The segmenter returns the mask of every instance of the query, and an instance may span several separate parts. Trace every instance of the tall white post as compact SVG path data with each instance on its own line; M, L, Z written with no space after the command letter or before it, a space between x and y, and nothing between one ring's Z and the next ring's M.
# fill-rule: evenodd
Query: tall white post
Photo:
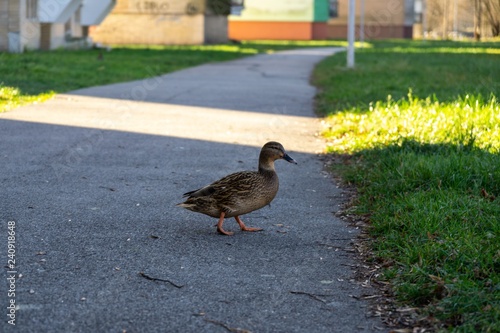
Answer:
M348 31L347 35L348 39L347 60L347 68L354 68L355 64L354 50L355 32L355 0L349 0L348 11Z

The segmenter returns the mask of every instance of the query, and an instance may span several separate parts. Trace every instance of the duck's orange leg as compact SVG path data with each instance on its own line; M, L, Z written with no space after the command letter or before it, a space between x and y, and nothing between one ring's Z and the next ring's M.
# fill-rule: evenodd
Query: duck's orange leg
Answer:
M261 231L264 229L260 228L247 227L239 217L240 216L235 216L235 219L239 225L242 231L248 231L252 232Z
M229 235L233 235L233 232L228 232L224 230L222 226L224 222L225 213L223 212L222 211L217 225L217 231L221 234L231 236Z

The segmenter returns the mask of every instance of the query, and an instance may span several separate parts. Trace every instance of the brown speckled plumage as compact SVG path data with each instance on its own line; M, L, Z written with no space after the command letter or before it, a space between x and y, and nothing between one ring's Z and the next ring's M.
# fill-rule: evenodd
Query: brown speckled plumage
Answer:
M228 235L233 234L224 230L222 226L225 217L234 217L243 231L258 231L262 229L245 227L239 216L261 208L267 205L274 199L279 187L279 181L274 166L274 161L278 159L284 159L289 162L296 163L291 157L287 155L282 145L277 142L268 142L262 147L259 158L259 167L258 171L244 171L231 174L220 179L211 184L196 190L188 192L183 195L187 198L185 202L178 204L178 206L213 217L219 218L218 228L217 229L220 233Z

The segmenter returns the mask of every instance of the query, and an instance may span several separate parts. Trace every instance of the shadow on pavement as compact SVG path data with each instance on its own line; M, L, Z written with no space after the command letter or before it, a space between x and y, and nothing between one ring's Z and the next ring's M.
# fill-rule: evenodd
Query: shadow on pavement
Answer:
M87 332L98 329L103 332L150 332L154 331L221 332L228 328L240 328L256 332L345 332L356 326L360 332L372 331L372 323L358 313L364 313L363 304L351 297L360 293L356 285L348 280L352 278L351 259L346 252L355 233L331 215L342 193L334 191L327 176L309 169L322 166L315 155L290 151L299 166L276 162L281 182L280 192L272 205L244 217L246 224L266 229L259 233L241 233L233 220L226 221L227 229L237 231L233 237L220 236L215 232L214 219L174 207L184 191L196 188L231 172L256 168L259 151L257 147L102 129L55 125L0 119L2 163L1 221L16 221L17 268L19 275L16 286L17 318L16 332L48 331L55 332ZM4 259L6 249L4 245L1 249Z

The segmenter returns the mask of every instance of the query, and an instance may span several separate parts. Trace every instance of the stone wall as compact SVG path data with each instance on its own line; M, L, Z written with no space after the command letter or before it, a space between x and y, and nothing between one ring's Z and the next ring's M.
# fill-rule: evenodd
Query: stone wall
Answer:
M365 29L365 39L402 38L412 38L412 23L407 19L413 15L411 9L413 6L413 0L399 0L377 1L371 1L365 0L365 15L364 19ZM338 17L330 19L328 23L328 38L347 38L348 6L348 0L339 0L338 11ZM360 1L356 1L356 35L359 35L358 27L361 15L361 8Z
M117 5L104 21L99 26L91 28L90 35L94 42L106 44L204 44L204 24L205 0L151 0L147 1L137 0L118 0Z
M0 51L9 51L20 52L17 50L13 50L19 48L19 42L17 46L12 44L19 40L20 36L21 29L20 24L20 12L21 0L0 0Z

